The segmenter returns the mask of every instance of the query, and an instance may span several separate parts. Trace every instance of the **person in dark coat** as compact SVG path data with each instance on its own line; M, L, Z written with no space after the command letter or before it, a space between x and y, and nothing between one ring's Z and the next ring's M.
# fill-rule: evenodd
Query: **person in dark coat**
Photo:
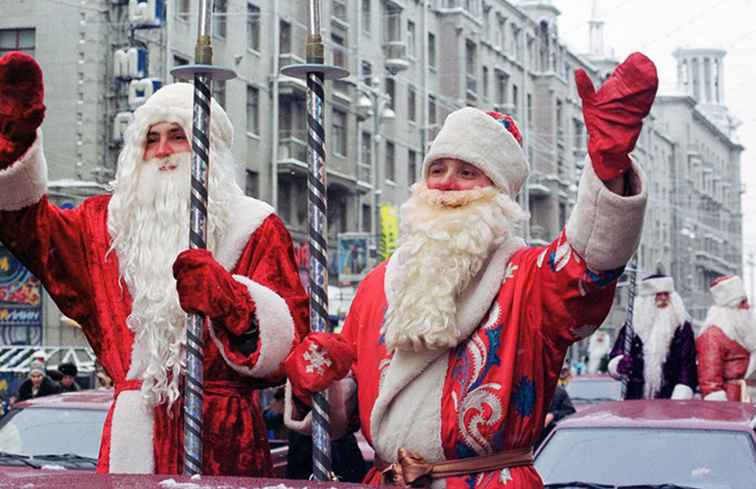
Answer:
M46 375L44 364L34 361L31 365L27 380L22 383L17 394L11 397L9 403L12 409L16 402L23 401L29 399L60 393L61 389L60 385L53 381Z
M63 392L75 392L81 390L80 386L76 382L76 377L78 373L78 369L74 363L63 363L58 366L58 371L62 376L59 382Z
M626 325L622 328L610 354L609 373L617 379L629 378L625 399L690 399L698 386L697 374L695 338L690 322L690 318L679 295L674 289L674 283L671 277L658 274L646 278L640 282L634 306L633 323L634 335L629 353L625 355L624 344L628 329Z
M569 365L565 365L560 373L560 379L557 385L547 414L544 421L544 427L535 446L539 446L542 442L555 427L560 420L576 412L569 395L564 386L569 381L570 373Z

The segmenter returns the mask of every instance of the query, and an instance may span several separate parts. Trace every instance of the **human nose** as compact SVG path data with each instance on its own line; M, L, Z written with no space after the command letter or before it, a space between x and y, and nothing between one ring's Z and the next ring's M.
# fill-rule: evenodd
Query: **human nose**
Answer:
M168 139L169 138L161 137L158 142L156 149L155 156L159 158L164 158L170 156L173 152L172 148Z

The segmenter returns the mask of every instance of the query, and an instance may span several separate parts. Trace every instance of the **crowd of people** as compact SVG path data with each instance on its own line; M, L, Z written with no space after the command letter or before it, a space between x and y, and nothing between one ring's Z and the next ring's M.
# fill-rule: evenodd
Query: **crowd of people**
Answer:
M543 431L570 412L569 402L558 385L567 350L596 331L613 304L617 281L639 244L650 179L631 155L659 86L654 64L640 53L631 54L596 90L586 71L575 72L588 138L588 154L574 208L562 232L546 247L529 247L516 233L528 216L516 200L530 170L517 124L509 115L468 107L449 113L426 154L420 180L401 209L399 245L392 256L369 272L358 288L341 333L309 332L308 296L301 284L289 233L270 205L245 195L236 182L232 124L221 106L210 100L207 250L188 249L193 88L189 83L166 84L137 109L124 137L112 194L92 197L75 209L61 210L48 199L41 126L45 114L43 71L29 55L11 52L0 59L0 240L39 278L64 314L77 320L114 388L114 400L103 431L98 472L175 474L181 472L187 312L204 316L203 474L269 476L273 472L267 438L284 419L294 455L307 459L313 393L328 391L334 457L346 469L358 469L355 433L358 429L375 451L374 464L363 480L367 484L426 485L442 478L447 489L470 489L514 481L513 487L542 488L532 452ZM715 304L698 343L698 372L692 330L667 277L651 277L641 283L631 349L612 351L608 370L628 378L632 397L690 397L698 384L706 399L736 399L748 373L751 321L739 278L727 276L712 287ZM261 410L259 392L288 380L285 393L274 393L266 411ZM44 374L36 363L29 380L32 395L43 393Z

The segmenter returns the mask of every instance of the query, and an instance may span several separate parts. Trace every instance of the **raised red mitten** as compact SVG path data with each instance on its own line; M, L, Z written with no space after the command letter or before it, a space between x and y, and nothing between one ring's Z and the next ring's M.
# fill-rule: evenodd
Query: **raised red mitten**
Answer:
M178 254L173 266L173 274L176 280L178 294L181 306L185 311L203 315L222 325L234 335L241 335L249 330L255 309L255 305L246 286L239 282L215 260L209 251L200 249L191 249Z
M0 169L8 167L26 152L35 140L37 128L41 125L45 114L43 77L41 69L35 60L30 56L21 52L10 52L0 58Z
M577 69L575 76L578 91L583 103L583 113L588 134L588 152L591 158L594 170L600 179L609 180L622 174L631 166L629 154L634 148L642 128L642 121L648 114L654 101L658 85L656 68L652 61L641 53L633 53L623 63L619 65L596 92L592 82L583 69Z
M285 362L285 369L294 391L298 398L306 401L309 393L323 391L335 381L345 377L350 371L354 358L354 352L352 346L340 334L315 332L309 334L289 355Z

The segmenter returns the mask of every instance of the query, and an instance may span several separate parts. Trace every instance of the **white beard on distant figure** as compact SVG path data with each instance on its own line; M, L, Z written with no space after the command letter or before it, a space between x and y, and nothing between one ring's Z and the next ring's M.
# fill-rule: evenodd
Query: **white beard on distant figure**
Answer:
M634 307L633 324L634 331L639 337L643 344L644 374L644 398L653 398L662 386L664 367L675 332L679 327L689 320L689 316L678 293L673 291L670 295L670 304L664 308L657 307L654 295L643 296L636 299Z
M596 332L590 337L588 350L589 354L589 358L588 373L594 374L599 372L602 359L611 351L609 336L604 332Z
M729 337L739 344L749 352L756 352L756 321L752 309L742 309L730 307L712 306L709 310L705 323L706 327L713 325L717 326Z
M516 222L523 219L525 213L511 198L492 187L481 188L464 191L448 191L430 190L423 182L413 185L411 198L400 208L400 237L396 257L396 271L391 284L394 299L387 310L382 330L388 351L400 350L419 351L445 349L455 346L462 339L456 321L456 301L496 248L509 237Z
M169 409L179 396L179 384L183 363L186 313L180 307L172 266L178 254L189 247L189 233L190 181L191 177L190 152L169 156L170 162L178 167L173 171L158 171L160 161L119 161L119 169L108 213L108 229L112 242L111 248L118 257L120 274L127 286L133 300L131 313L127 319L127 325L135 334L131 366L126 378L143 378L142 393L152 406L168 402ZM228 224L231 200L242 193L228 169L232 163L230 152L213 156L210 175L208 215L208 249L214 251Z

